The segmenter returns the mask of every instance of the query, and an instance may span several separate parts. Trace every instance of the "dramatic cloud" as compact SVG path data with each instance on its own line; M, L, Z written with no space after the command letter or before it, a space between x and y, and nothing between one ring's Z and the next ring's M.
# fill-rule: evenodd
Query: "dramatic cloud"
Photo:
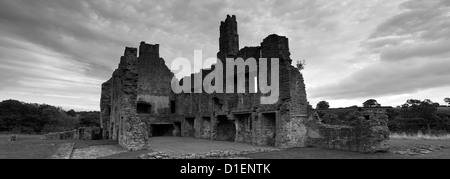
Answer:
M342 79L334 83L326 84L313 89L314 93L314 97L319 97L338 100L347 99L382 98L395 95L406 95L415 98L413 94L417 96L422 92L432 89L450 87L450 1L446 0L410 0L399 5L400 12L381 23L375 28L367 40L361 42L363 49L359 54L361 55L359 61L372 61L368 65L357 71L352 72ZM431 93L426 97L440 103L444 97L450 95L447 90L441 90L437 93Z
M406 1L402 0L369 1L349 0L332 1L324 0L251 0L247 1L223 0L120 0L0 0L0 96L0 100L12 98L28 102L45 103L61 106L66 109L87 110L99 110L100 84L107 80L117 66L125 46L137 47L141 41L161 45L161 55L169 66L176 57L193 58L194 50L203 50L204 58L215 57L218 50L219 26L228 13L238 16L241 47L248 46L257 46L267 35L275 33L289 37L293 60L307 60L307 68L304 72L311 103L315 104L320 100L334 100L333 106L347 106L348 101L375 96L386 98L393 105L404 99L388 97L392 95L400 95L417 93L423 90L436 90L447 85L444 79L448 77L450 43L449 0Z

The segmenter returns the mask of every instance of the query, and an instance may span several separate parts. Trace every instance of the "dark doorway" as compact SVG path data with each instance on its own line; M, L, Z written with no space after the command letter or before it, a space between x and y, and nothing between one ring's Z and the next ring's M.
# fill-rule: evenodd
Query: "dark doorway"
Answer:
M153 124L152 127L152 136L155 137L169 136L173 136L174 126L173 124Z
M175 122L174 125L174 131L173 135L177 137L181 137L181 122Z
M211 137L211 117L203 117L203 122L201 132L201 138L206 139L210 139Z
M184 136L189 137L195 137L195 118L186 118L185 121L185 127L183 132L184 134Z
M234 121L230 121L226 116L220 116L218 117L217 132L217 140L222 141L230 141L234 142L235 141L236 133L236 126Z
M235 116L237 124L237 138L236 142L246 143L250 143L250 145L253 141L253 122L251 114L236 114Z
M276 113L266 113L261 116L263 117L262 121L265 128L264 132L266 137L264 140L267 146L275 146L276 136Z
M171 101L170 103L171 107L171 112L172 114L176 113L176 102L175 101Z

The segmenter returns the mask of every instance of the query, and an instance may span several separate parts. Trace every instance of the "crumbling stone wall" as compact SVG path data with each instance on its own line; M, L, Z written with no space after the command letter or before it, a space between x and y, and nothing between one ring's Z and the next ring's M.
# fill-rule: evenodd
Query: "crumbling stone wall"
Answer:
M51 133L44 135L44 139L47 140L98 140L102 139L102 133L101 128L95 127L83 127L85 128L80 128L70 131Z
M136 65L137 65L137 50L133 48L126 48L124 55L121 59L118 69L114 73L111 82L111 102L110 133L110 138L114 140L118 140L120 145L121 145L129 150L140 150L147 147L148 136L145 123L142 122L137 113L136 105L137 99L138 73Z
M320 122L319 116L312 116L308 122L309 126L308 136L309 138L308 145L322 148L344 150L354 151L367 153L384 152L389 150L389 137L390 133L387 125L388 117L384 110L368 110L361 112L355 112L350 115L354 115L354 119L344 125L330 125Z
M111 80L108 80L108 81L102 84L102 89L100 107L101 111L100 122L102 133L102 138L105 139L109 139L110 132L108 131L110 130L108 126L109 126L110 122L111 110Z
M171 101L170 99L172 95L171 82L174 75L166 65L164 59L161 58L159 54L159 45L148 44L142 41L139 48L139 55L137 63L138 80L137 83L137 103L147 104L149 110L144 112L139 112L139 116L143 122L147 123L147 130L150 135L153 133L153 130L159 126L149 127L153 124L173 124L173 121L168 117L172 113L171 108Z

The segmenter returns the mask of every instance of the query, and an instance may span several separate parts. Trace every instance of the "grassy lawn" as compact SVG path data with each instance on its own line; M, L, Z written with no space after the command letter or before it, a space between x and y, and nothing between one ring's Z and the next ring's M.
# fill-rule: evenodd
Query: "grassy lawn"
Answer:
M14 142L8 141L10 135L0 135L0 159L49 159L55 154L59 147L63 143L75 143L74 149L80 149L87 148L91 146L108 145L117 145L117 141L108 141L104 140L94 141L78 141L69 140L61 141L45 140L41 140L42 136L38 135L19 135L19 140Z
M365 154L361 153L344 151L331 150L312 148L299 148L289 149L284 151L265 153L251 154L246 157L258 159L450 159L450 140L410 140L392 139L390 142L391 148L391 152L386 153ZM413 148L419 145L435 145L444 146L444 150L438 152L434 152L430 154L418 156L405 156L399 155L392 153L392 151L400 150L404 150L409 148Z
M276 152L252 154L245 156L248 157L258 159L450 159L450 140L434 140L412 139L393 139L390 141L391 147L391 152L385 153L367 154L352 152L331 150L312 148L297 148ZM19 135L19 140L15 142L8 141L9 135L0 135L0 159L48 159L54 154L62 143L75 143L74 149L80 149L87 148L91 146L108 145L117 145L117 141L53 141L41 140L39 135ZM418 156L404 156L391 153L394 151L409 149L419 145L443 146L445 148L442 151L434 152L430 154ZM137 159L139 155L154 152L151 150L144 151L138 151L122 153L115 155L100 158L102 159Z
M59 147L59 144L64 143L63 141L46 141L39 139L43 136L35 135L19 135L19 140L15 142L8 141L9 135L0 135L0 159L47 159L51 157L55 153Z

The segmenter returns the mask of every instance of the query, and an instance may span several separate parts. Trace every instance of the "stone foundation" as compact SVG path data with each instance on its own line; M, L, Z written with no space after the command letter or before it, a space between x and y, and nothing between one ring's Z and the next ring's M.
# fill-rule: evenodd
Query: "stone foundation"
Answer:
M53 133L51 133L44 135L44 140L98 140L102 139L102 135L101 130L100 128L93 127L90 127L86 128L80 128L75 130L63 132Z
M350 122L350 124L342 125L330 125L324 124L314 119L311 122L309 133L310 140L307 142L310 146L322 148L353 151L366 153L385 152L389 150L389 137L390 133L387 125L388 117L384 110L370 110L358 113L355 120Z

